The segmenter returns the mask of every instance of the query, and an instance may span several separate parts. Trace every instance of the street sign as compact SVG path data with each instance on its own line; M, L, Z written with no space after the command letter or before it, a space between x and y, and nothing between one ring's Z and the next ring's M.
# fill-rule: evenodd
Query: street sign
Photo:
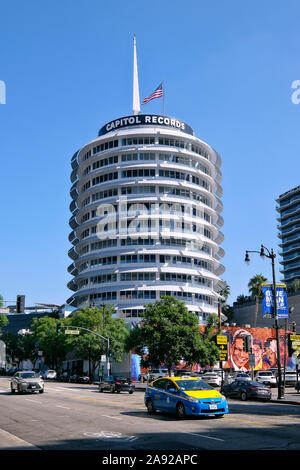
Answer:
M255 355L251 353L249 353L249 366L251 367L255 367Z
M300 341L300 335L296 335L290 334L290 339L292 342L295 341Z
M80 331L78 330L65 330L65 334L74 334L76 335L80 333Z
M226 335L217 335L216 337L216 341L219 352L219 359L220 361L224 361L228 360L227 347L227 345L228 339Z
M217 335L217 345L226 344L227 346L227 336L225 335Z
M227 361L228 359L228 357L227 350L223 351L219 350L219 360L222 361Z
M106 355L101 355L101 362L105 362L106 360Z

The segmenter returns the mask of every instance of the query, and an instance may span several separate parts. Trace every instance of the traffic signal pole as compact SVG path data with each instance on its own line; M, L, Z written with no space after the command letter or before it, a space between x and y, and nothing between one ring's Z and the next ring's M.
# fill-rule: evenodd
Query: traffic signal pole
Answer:
M63 328L68 328L72 327L78 329L88 331L88 332L100 337L106 341L107 341L107 349L108 351L106 359L107 361L107 374L109 377L110 373L110 366L109 357L110 343L109 338L107 338L101 335L100 334L90 330L83 327L69 325L67 326L62 326L59 322L57 325L57 332L60 332L60 329Z

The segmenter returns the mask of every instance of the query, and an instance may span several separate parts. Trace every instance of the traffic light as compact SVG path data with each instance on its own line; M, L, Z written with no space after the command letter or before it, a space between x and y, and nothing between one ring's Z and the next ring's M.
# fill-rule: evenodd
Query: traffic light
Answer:
M61 333L61 323L57 323L56 327L56 331L57 333Z
M251 352L251 337L252 336L248 335L243 338L243 348L245 352Z
M108 350L108 357L112 357L112 351L110 350Z
M16 313L24 313L25 303L25 296L23 295L17 295L16 306Z

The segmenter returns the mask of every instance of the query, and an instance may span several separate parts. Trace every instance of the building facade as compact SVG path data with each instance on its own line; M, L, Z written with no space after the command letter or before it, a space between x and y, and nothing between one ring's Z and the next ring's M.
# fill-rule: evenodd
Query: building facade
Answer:
M67 285L74 292L67 302L78 309L84 306L110 304L115 306L117 316L126 319L139 321L143 316L144 304L158 300L164 295L171 295L185 302L189 310L197 315L201 324L210 313L218 313L218 300L224 266L220 263L225 251L220 246L224 237L220 230L223 224L222 212L221 159L218 153L206 143L195 136L190 126L179 120L165 116L140 114L116 119L101 128L97 138L76 152L72 158L70 220L71 231L69 239L73 246L68 252L72 262L68 269L73 278Z
M280 240L279 246L281 249L280 255L282 258L280 262L283 268L279 271L284 275L282 280L287 286L287 288L291 287L296 279L300 279L300 185L280 195L276 202L280 205L276 208L279 213L279 217L277 219L279 223L278 228L279 231L278 236Z

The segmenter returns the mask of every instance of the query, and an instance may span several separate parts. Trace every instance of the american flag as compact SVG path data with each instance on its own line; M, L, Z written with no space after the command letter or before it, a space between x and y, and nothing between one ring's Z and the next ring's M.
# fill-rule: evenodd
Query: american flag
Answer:
M142 105L145 104L146 104L153 99L158 98L163 96L163 84L161 83L155 90L155 91L143 100Z

